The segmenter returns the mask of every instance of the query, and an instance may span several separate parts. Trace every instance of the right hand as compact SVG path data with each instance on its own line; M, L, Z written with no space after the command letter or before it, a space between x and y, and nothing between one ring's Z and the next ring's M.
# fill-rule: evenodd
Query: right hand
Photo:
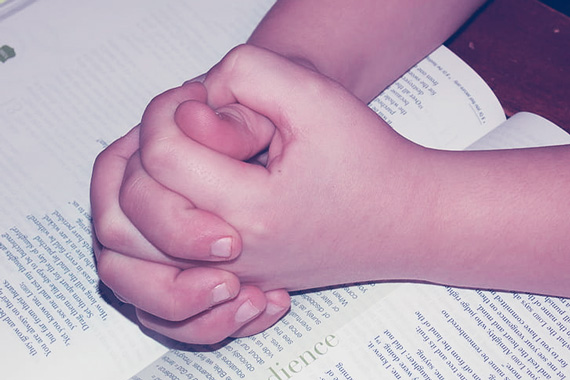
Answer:
M146 171L158 182L188 199L201 209L219 216L239 231L243 242L243 253L236 260L204 264L211 267L225 269L238 275L242 282L267 290L276 289L298 290L363 281L390 279L416 279L424 268L416 253L421 251L421 228L426 218L416 186L426 192L429 178L420 174L428 161L423 149L401 137L362 102L332 80L269 51L249 46L236 48L208 73L204 83L208 92L208 104L214 109L237 103L269 118L277 128L269 143L266 166L253 165L217 152L196 142L180 125L153 110L176 96L172 93L150 105L141 123L141 161ZM205 105L171 101L172 112L178 115Z

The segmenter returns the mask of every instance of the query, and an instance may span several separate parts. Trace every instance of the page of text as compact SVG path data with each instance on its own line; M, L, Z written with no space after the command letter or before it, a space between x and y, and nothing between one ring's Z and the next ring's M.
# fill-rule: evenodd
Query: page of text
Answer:
M486 134L505 120L505 116L499 101L485 82L468 66L463 61L443 45L412 68L370 103L370 107L376 112L401 135L423 146L439 149L454 150L462 150Z
M8 53L0 65L0 137L3 142L0 164L2 211L0 226L0 351L3 379L126 379L168 350L133 323L132 308L119 303L98 280L93 256L89 196L89 182L94 158L104 147L138 123L146 105L152 97L207 70L232 47L245 41L272 1L258 1L241 4L231 1L202 2L168 1L75 2L65 0L33 1L0 20L0 45Z

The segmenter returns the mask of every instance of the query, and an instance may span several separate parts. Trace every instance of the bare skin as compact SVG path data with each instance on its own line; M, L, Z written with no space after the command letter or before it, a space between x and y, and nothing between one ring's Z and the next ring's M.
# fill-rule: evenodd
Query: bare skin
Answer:
M210 268L200 268L184 258L184 252L203 253L202 259L224 260L241 252L241 241L238 233L232 227L215 215L196 208L191 202L168 190L148 176L144 171L136 171L140 167L139 152L139 125L114 143L101 154L96 161L93 174L92 199L94 224L100 245L95 247L100 278L110 286L121 300L136 305L139 319L149 327L164 325L163 321L179 321L184 331L164 334L191 343L215 343L229 336L251 335L263 330L277 321L288 309L290 302L288 293L282 290L263 292L252 286L241 286L239 279L231 272ZM232 131L238 131L233 118L220 118L212 111L214 123L204 123L209 127L205 132L194 127L192 137L218 151L239 158L248 156L241 145L233 144L244 139L228 139ZM203 86L194 86L186 94L188 99L205 101L205 92ZM232 238L233 243L229 248L224 244L222 257L212 254L217 240ZM138 229L129 221L118 200L133 194L131 207L122 202L123 209L138 223ZM268 121L244 109L244 113L249 115L261 125ZM121 186L130 187L133 191L120 194ZM163 238L151 244L145 236ZM147 213L155 214L148 224ZM134 172L138 174L136 178L127 174Z
M235 272L243 283L253 284L263 289L304 289L356 281L395 279L420 280L454 285L536 292L562 296L570 296L570 276L565 272L570 262L569 237L564 221L565 211L570 205L564 193L570 174L564 167L570 156L569 146L532 149L483 152L448 152L425 149L400 137L369 109L335 82L269 52L245 46L231 53L207 78L208 103L214 106L238 103L268 117L277 128L270 142L267 166L252 165L213 151L185 136L182 128L159 115L155 117L152 103L142 123L141 142L142 164L150 176L203 209L218 215L241 232L243 254L233 262L213 265ZM189 105L183 101L175 108L177 113ZM319 104L319 112L314 112L313 104Z
M483 1L439 1L437 5L403 1L368 2L356 9L343 2L323 9L321 2L279 1L248 42L276 52L282 56L240 47L209 72L204 86L193 84L156 97L144 115L140 140L138 127L101 154L95 165L92 190L94 224L102 247L98 252L98 266L101 277L119 296L137 307L141 322L165 335L191 343L212 343L229 336L251 335L268 327L285 313L290 302L286 290L357 281L384 279L416 279L453 285L527 291L568 296L568 247L563 218L568 207L562 193L569 179L563 165L568 154L566 147L480 154L429 151L399 138L363 104L451 34ZM243 162L269 146L266 168ZM265 71L273 63L281 71Z

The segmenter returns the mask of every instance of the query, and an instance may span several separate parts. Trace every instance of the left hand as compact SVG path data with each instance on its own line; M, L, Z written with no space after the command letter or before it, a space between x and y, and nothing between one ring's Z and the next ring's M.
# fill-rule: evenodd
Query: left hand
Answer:
M160 185L147 175L138 160L139 127L135 127L128 134L111 145L98 157L94 167L91 192L94 227L100 244L95 244L99 276L122 300L136 305L138 316L142 323L176 339L192 343L214 343L228 336L249 335L265 329L281 317L289 308L289 295L284 291L263 292L252 286L240 287L239 279L235 275L219 269L199 267L187 259L198 258L210 260L230 259L240 253L240 235L224 221L209 213L195 208L190 202ZM135 214L137 209L119 203L121 186L127 188L132 185L147 197L144 202L153 212L152 223L145 222L140 230L132 224L124 210ZM219 129L196 131L195 138L230 154L245 154L241 148L231 144L232 140L220 138ZM212 243L220 237L231 237L233 243L228 258L212 255ZM204 87L198 84L185 85L185 99L204 100ZM228 120L216 119L221 128L227 127ZM158 244L149 242L147 237L162 239Z

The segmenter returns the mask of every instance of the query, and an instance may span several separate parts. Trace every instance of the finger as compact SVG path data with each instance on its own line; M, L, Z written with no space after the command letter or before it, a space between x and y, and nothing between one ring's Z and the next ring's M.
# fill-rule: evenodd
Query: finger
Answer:
M263 313L258 316L253 320L242 327L231 335L233 337L241 337L253 335L266 330L282 318L289 310L291 301L289 293L284 290L274 290L265 292L265 294L267 305Z
M187 108L197 109L197 104L184 104L178 116L173 116L182 103L180 100L186 90L186 86L167 92L156 98L150 104L144 114L141 124L141 160L146 173L168 188L191 200L197 207L211 211L235 207L235 199L250 196L267 175L267 171L263 167L246 163L215 151L191 139L177 126L175 117L182 119L190 114ZM237 123L235 117L229 117L222 121L230 124L220 127L222 129L232 125L243 128L245 124ZM260 146L266 146L268 142L262 139L245 138L250 144L254 139ZM271 133L258 133L252 128L254 137L272 135L273 127L269 124ZM232 203L224 200L229 191L233 199ZM252 136L248 131L241 136ZM248 147L245 151L253 151Z
M274 133L274 126L267 118L239 104L230 104L214 110L203 102L193 101L182 102L177 108L174 119L179 128L188 136L199 143L238 160L247 160L266 148Z
M262 313L266 306L265 294L255 287L243 286L236 298L215 307L187 320L176 322L159 318L142 310L137 310L137 316L142 324L148 328L161 334L182 342L196 344L210 344L217 343L230 336Z
M112 144L97 157L93 170L90 195L94 228L97 239L102 245L121 252L149 252L153 254L162 256L135 228L121 210L119 205L118 196L125 168L130 157L138 148L139 128L135 127L129 133Z
M314 112L315 98L324 103L329 101L328 94L341 86L318 74L266 50L248 46L234 50L209 72L204 82L208 92L208 104L215 108L238 103L268 117L277 128L269 149L268 170L247 165L198 146L194 141L182 139L180 130L165 126L170 122L152 108L156 106L161 106L168 101L167 96L150 106L142 120L141 145L141 156L143 165L149 174L167 187L190 199L199 207L225 216L241 208L250 206L252 198L266 199L271 190L266 187L270 173L279 173L279 168L273 166L288 156L298 155L290 145L286 151L285 146L296 139L307 139L308 134L331 133ZM337 102L349 101L362 103L345 91L339 91L332 97ZM345 115L347 125L353 122L349 115ZM334 141L342 142L345 138L338 138ZM224 218L231 223L231 217ZM326 106L335 108L336 104Z
M155 246L162 252L181 259L206 260L215 261L235 258L241 251L241 240L239 234L227 223L212 213L196 208L190 201L176 193L171 191L152 179L145 171L140 161L140 156L137 152L131 156L126 168L119 198L121 209L138 230Z
M166 255L149 242L121 209L118 195L120 191L124 173L131 156L139 148L139 128L135 127L125 136L114 143L98 156L94 166L91 189L91 197L94 225L97 238L102 245L125 254L158 262L167 263L183 267L190 265L183 260ZM186 259L202 258L215 259L236 257L240 250L240 238L236 231L224 221L216 218L212 215L195 215L194 220L204 219L203 229L198 229L189 234L177 235L178 241L170 239L173 247L179 247L178 251L173 252L175 256ZM184 100L193 99L204 101L206 93L203 87L200 83L187 86ZM155 231L148 224L144 232L147 236L149 231ZM148 213L140 220L147 221L153 221L154 217L148 219ZM154 197L155 202L160 202L161 197ZM144 204L154 205L153 201ZM188 226L185 231L189 230L192 226ZM203 231L197 235L196 231ZM204 234L211 234L207 238ZM176 228L174 224L168 224ZM176 208L172 205L170 209ZM162 241L168 240L164 237ZM194 244L193 238L197 240ZM181 245L180 241L186 243Z
M237 296L240 290L239 279L229 272L213 268L199 267L182 270L172 266L156 263L127 256L103 248L100 254L98 264L98 270L101 280L108 286L122 299L149 313L170 321L180 321L191 317L218 304L228 301Z
M147 175L136 154L130 160L125 172L125 177L121 189L120 202L123 210L130 220L142 233L148 239L163 252L178 258L206 260L233 259L241 250L241 241L236 231L218 217L203 210L195 208L193 204L176 193L169 191ZM174 121L181 131L198 142L211 148L240 160L250 158L266 146L275 129L268 119L237 104L225 106L215 111L204 103L197 100L189 100L181 103L174 112ZM183 99L180 89L171 91L164 95L171 96L177 103ZM194 91L201 85L189 84L182 90L194 99Z
M334 90L342 90L339 84L314 71L293 62L267 50L248 45L243 45L233 49L215 66L210 70L204 82L208 95L208 104L214 108L220 107L226 104L239 103L256 112L264 115L270 119L285 138L291 135L292 129L305 125L321 115L314 110L322 106L314 100L324 103L339 96L350 98L349 92ZM310 129L319 128L326 128L327 126L310 124ZM289 119L298 115L303 119ZM334 97L329 93L335 91Z

